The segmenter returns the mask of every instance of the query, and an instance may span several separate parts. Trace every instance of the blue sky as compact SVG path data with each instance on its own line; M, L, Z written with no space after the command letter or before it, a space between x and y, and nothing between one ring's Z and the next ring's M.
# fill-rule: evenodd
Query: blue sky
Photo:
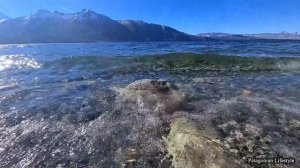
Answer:
M61 12L74 12L79 11L84 8L91 9L99 13L104 14L114 19L135 19L153 23L167 25L182 31L193 34L204 32L248 33L256 33L269 32L271 33L284 31L291 32L300 32L300 0L0 0L0 12L15 17L27 15L39 9L46 9L52 11L57 10Z

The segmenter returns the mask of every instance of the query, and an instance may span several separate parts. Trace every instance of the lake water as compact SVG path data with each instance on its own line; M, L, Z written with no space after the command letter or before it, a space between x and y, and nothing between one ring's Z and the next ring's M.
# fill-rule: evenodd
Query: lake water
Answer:
M186 108L182 111L174 114L192 118L196 120L210 123L219 117L223 117L218 126L232 120L240 120L238 113L244 110L246 116L245 123L249 123L264 129L263 137L270 137L274 140L267 148L271 156L275 155L295 157L299 155L300 144L298 126L292 127L294 123L298 123L300 119L300 41L204 41L197 42L101 43L75 44L28 44L0 45L0 167L116 167L121 161L118 151L129 148L145 149L138 162L139 167L156 167L165 154L154 157L157 153L147 150L152 141L158 140L167 133L146 134L137 126L145 125L154 130L154 125L149 124L142 118L125 114L134 112L122 107L127 105L118 99L118 90L137 80L144 79L165 79L177 85L188 96ZM241 95L244 90L251 91L252 96L245 98ZM278 134L286 136L283 140L276 139L276 134L270 130L277 130ZM222 116L224 111L231 111L234 115ZM241 153L241 159L250 153ZM152 121L159 123L157 118Z

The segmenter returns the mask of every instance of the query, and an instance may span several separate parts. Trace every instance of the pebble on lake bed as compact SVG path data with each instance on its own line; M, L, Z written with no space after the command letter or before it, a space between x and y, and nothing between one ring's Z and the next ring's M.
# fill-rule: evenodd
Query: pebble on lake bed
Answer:
M242 93L243 96L248 97L252 95L252 92L249 90L243 90Z
M258 136L262 133L262 129L256 126L248 124L245 124L245 128L244 129L245 133L246 133L253 136Z
M128 153L127 154L129 158L129 160L136 160L137 154L137 153L136 149L130 148L129 150L128 148Z

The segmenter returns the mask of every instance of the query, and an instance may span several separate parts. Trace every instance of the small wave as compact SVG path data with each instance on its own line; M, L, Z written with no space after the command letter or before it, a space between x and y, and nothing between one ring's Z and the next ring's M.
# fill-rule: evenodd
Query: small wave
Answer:
M37 61L32 58L29 58L24 55L3 55L5 56L0 56L0 71L3 71L9 69L21 69L25 68L36 69L41 67L41 64L37 62Z
M71 72L72 71L86 71L90 72L109 71L113 73L124 73L133 72L131 73L153 70L170 70L170 71L186 69L196 70L233 71L300 71L300 59L296 58L282 57L278 58L266 57L247 57L212 54L174 53L173 53L171 54L151 55L139 56L117 57L89 56L70 57L44 63L42 67L53 69L57 71L59 70Z
M278 64L278 68L282 69L280 70L293 71L299 71L300 69L300 62L298 61L291 61L287 63L282 65L283 64Z

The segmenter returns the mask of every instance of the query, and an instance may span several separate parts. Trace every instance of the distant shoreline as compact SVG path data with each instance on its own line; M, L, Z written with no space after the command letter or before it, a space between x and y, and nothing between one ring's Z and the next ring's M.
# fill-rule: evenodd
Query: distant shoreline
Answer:
M131 43L129 42L136 43L154 43L173 42L188 42L213 41L268 41L272 42L295 41L299 41L300 43L300 39L233 39L215 38L206 38L208 39L196 40L190 40L186 41L182 40L178 41L167 40L163 41L104 41L86 42L39 42L21 43L0 43L0 45L21 45L21 44L25 45L36 44L34 45L41 44L86 44L105 43Z

